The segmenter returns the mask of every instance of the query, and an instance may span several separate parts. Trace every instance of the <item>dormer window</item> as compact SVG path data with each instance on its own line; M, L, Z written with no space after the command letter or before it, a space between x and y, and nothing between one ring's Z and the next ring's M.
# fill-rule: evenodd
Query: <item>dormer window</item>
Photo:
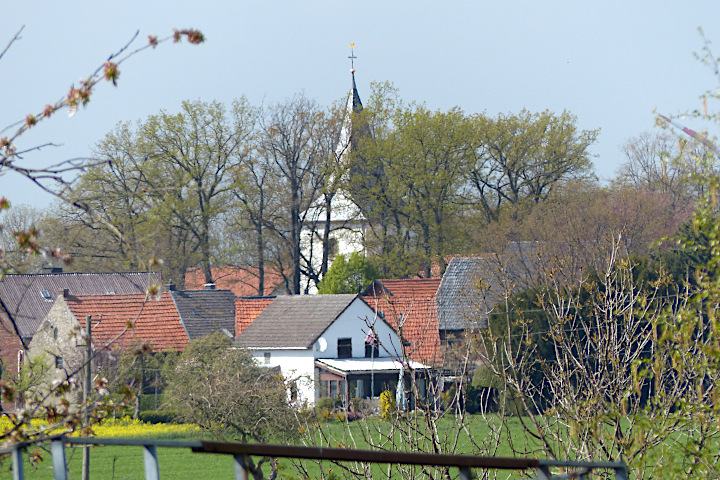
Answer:
M49 291L45 290L40 290L40 293L44 300L47 301L52 301L52 297Z

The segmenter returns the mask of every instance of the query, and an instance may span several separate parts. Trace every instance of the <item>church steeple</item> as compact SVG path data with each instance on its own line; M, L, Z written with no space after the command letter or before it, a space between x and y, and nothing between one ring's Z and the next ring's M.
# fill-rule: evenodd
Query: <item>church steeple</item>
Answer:
M349 102L348 106L348 110L353 112L358 113L362 111L363 107L357 88L355 78L354 59L358 58L354 54L355 43L353 41L350 45L351 49L351 55L348 57L351 61L351 70L352 80L351 103Z

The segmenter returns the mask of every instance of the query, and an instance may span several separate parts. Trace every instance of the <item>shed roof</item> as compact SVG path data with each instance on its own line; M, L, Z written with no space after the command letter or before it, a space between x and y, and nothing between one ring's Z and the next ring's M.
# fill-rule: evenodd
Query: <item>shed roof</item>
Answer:
M144 294L131 294L121 295L115 294L70 296L64 300L75 317L83 326L87 315L92 315L92 338L96 347L107 345L111 342L122 350L141 342L150 344L154 351L182 350L190 341L174 303L169 293L165 292L157 299L149 298Z
M174 290L169 292L175 304L181 320L184 325L190 340L205 336L217 331L224 331L234 339L235 333L235 294L229 290L188 290L180 291Z
M150 284L161 284L161 278L159 273L55 273L53 274L5 275L0 280L0 301L3 307L16 324L21 335L25 338L31 338L49 312L55 298L63 289L68 289L71 294L89 295L102 294L113 292L119 294L144 293Z
M234 344L239 347L252 348L287 348L306 349L311 348L318 338L354 301L363 301L359 296L350 294L340 295L316 295L284 296L278 297L267 306L237 339Z

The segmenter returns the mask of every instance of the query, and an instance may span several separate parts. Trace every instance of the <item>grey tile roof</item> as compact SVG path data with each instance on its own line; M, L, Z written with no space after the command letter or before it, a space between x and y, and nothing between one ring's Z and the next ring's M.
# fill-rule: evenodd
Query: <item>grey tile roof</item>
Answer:
M170 291L171 295L188 335L191 340L205 336L219 330L224 331L234 338L235 332L235 294L230 290L186 290L182 291Z
M247 348L311 348L317 339L349 306L356 299L363 301L357 295L351 294L341 295L317 295L283 296L276 298L235 341L235 346Z
M68 289L71 295L88 295L105 294L112 292L119 294L125 294L145 292L150 284L161 284L160 273L57 273L55 274L6 275L0 279L0 302L5 310L15 322L20 333L24 338L28 339L32 337L42 321L48 313L55 299L63 289Z
M507 292L515 292L528 288L533 282L533 278L537 271L537 245L533 242L512 242L506 247L502 255L465 258L457 257L452 259L443 276L436 298L438 306L438 321L440 330L461 330L474 327L487 328L488 314L504 297Z

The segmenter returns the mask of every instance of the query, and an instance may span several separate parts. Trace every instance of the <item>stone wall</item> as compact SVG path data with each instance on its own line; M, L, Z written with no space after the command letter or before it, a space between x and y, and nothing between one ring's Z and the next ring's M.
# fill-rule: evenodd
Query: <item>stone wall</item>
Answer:
M84 363L85 342L83 329L68 307L63 296L59 296L55 301L50 311L41 324L29 345L28 357L31 361L44 362L48 368L45 383L49 385L56 381L63 381L72 377L78 386L70 397L73 401L82 390L80 386L84 377L82 367Z

